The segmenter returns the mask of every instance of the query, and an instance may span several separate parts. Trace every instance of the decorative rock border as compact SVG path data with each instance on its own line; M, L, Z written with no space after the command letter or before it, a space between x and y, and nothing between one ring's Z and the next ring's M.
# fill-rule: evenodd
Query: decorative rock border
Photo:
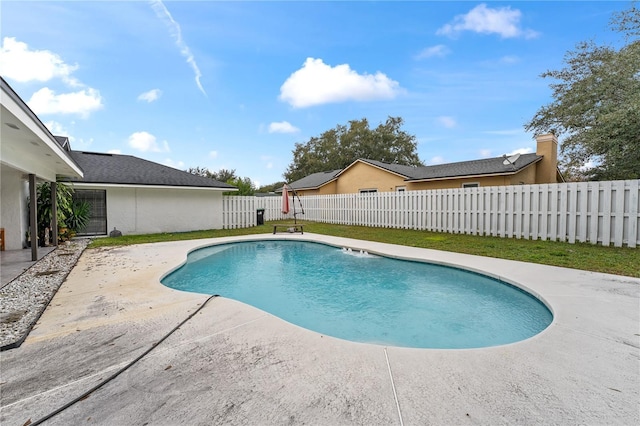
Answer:
M24 341L70 272L89 243L91 239L77 239L67 244L63 244L45 256L0 290L0 351L19 347Z

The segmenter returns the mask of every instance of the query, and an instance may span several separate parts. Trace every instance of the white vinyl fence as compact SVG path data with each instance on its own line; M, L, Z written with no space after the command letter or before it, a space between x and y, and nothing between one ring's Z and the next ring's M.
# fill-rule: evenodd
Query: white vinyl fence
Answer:
M304 215L298 214L297 219L337 224L410 229L516 238L598 243L605 245L636 247L640 243L639 188L640 180L504 186L457 189L307 196L289 200L292 210L287 216L281 213L281 197L223 197L224 228L256 226L256 209L265 208L265 220L293 219L293 202L298 213L304 208Z

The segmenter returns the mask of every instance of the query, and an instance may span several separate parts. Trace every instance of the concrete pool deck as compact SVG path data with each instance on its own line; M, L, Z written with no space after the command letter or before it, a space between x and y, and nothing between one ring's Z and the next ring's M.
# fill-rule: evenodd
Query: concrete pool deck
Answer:
M343 341L297 327L269 314L230 299L215 298L183 326L132 367L84 399L49 420L46 424L172 425L183 424L403 424L407 425L522 424L640 424L640 279L482 257L318 235L259 235L86 250L21 348L0 352L2 372L0 425L19 425L42 418L93 387L147 350L204 303L208 296L171 290L159 284L160 277L183 262L189 250L209 244L236 240L285 239L317 241L400 257L460 265L522 285L545 300L554 311L554 322L542 333L523 342L492 348L461 350L435 350L388 347Z

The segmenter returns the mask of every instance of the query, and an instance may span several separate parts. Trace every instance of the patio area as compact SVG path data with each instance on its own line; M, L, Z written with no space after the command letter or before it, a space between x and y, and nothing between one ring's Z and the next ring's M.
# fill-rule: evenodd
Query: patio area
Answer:
M397 257L458 265L515 283L543 299L553 309L554 321L545 331L525 341L491 348L460 350L413 349L351 342L322 335L296 326L245 304L222 297L211 299L198 313L134 365L80 401L50 419L46 424L262 424L312 424L317 425L378 424L545 424L626 425L639 423L640 375L638 364L640 357L640 279L504 260L305 233L194 240L86 250L25 342L19 348L2 352L1 424L23 424L41 419L105 380L154 345L201 306L209 296L169 289L160 284L161 277L181 264L190 250L214 243L243 240L290 239L319 242Z
M32 258L31 249L23 249L17 250L0 251L0 288L2 288L32 266L36 262L31 260ZM39 247L38 250L38 261L58 247L53 246L48 247Z

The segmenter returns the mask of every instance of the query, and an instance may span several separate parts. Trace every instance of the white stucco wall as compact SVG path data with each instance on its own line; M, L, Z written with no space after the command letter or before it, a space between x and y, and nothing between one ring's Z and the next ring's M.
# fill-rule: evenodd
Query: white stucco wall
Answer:
M5 250L12 250L22 249L25 237L27 218L27 183L22 177L22 172L12 169L3 167L0 177L0 227L5 228Z
M124 234L142 234L166 232L182 232L195 230L222 229L222 192L203 189L124 187L108 187L80 185L74 185L78 189L106 189L107 217L107 233L116 228Z

